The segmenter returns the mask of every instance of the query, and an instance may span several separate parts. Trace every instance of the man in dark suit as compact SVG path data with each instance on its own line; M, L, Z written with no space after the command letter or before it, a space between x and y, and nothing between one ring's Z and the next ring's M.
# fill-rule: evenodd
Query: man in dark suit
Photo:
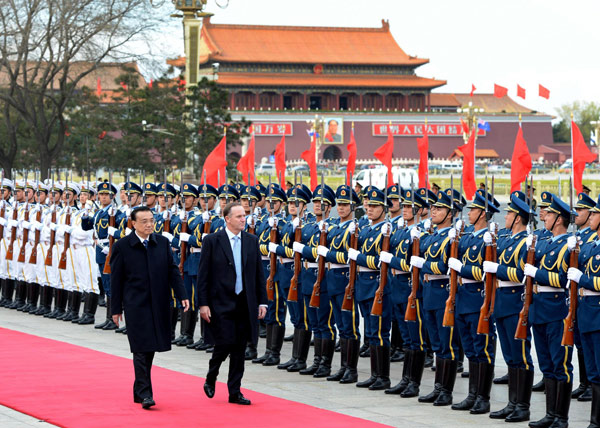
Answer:
M229 356L230 360L228 380L229 402L246 405L252 404L240 392L245 360L245 346L248 341L256 342L258 333L258 320L265 317L267 305L267 300L264 275L257 237L243 231L246 219L243 207L236 201L225 206L223 211L226 227L218 232L208 235L203 239L197 284L199 304L201 317L206 321L215 341L215 345L204 387L204 391L210 399L214 396L217 377L221 363Z
M134 231L114 244L110 261L111 271L111 308L114 323L118 325L123 318L123 309L127 314L127 334L133 358L135 374L134 391L134 402L140 403L145 410L154 404L150 373L155 352L162 352L171 350L170 307L172 300L172 290L181 302L185 312L189 309L189 304L178 267L175 263L168 239L153 233L154 225L153 212L145 205L132 210L131 217Z

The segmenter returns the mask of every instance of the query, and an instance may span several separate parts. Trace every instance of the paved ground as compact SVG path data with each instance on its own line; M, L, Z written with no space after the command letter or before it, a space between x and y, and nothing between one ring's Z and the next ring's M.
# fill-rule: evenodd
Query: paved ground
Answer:
M403 399L397 396L388 396L381 392L370 391L357 388L353 385L342 385L335 383L248 363L243 384L246 388L319 407L398 427L464 427L485 425L489 427L508 427L506 423L493 421L486 415L476 416L446 408L436 408L431 405L418 403L416 399ZM7 328L74 344L124 357L131 358L126 337L112 332L98 331L88 326L79 326L29 315L0 307L0 326ZM155 365L193 375L204 377L206 373L210 354L179 348L175 348L172 352L157 354ZM43 422L0 405L0 426L5 428L34 426L39 427L52 426ZM590 404L572 401L570 427L586 427L589 422ZM492 392L492 409L496 410L506 405L507 387L494 385ZM534 392L532 400L532 419L542 418L545 410L544 394ZM455 389L455 402L463 399L466 394L468 380L458 377ZM427 393L432 389L434 373L426 368L421 391ZM399 381L403 363L392 363L391 374L393 383ZM361 357L359 364L360 380L368 376L369 360ZM291 343L284 343L283 359L287 361L291 354ZM501 357L497 361L497 375L504 374L506 369ZM260 339L259 351L264 351L264 339ZM339 354L335 355L335 368L339 367ZM104 308L99 308L97 319L104 314ZM525 427L526 423L510 425L516 428ZM226 379L226 374L222 374L220 380ZM537 373L536 381L541 377Z

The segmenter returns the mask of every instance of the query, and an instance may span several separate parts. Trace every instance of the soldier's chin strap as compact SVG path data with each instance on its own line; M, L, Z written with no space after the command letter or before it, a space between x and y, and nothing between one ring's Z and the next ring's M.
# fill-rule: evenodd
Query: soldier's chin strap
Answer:
M484 215L485 211L484 209L480 209L480 212L475 222L473 223L474 225L477 224L480 219L483 213ZM486 216L487 218L487 213Z
M452 220L457 210L449 208L447 210L447 213L443 219L439 224L443 224L446 220L448 217L448 215L451 215L451 223L452 225Z
M548 230L552 233L557 221L560 216L561 215L557 214L556 215L555 219L550 229Z

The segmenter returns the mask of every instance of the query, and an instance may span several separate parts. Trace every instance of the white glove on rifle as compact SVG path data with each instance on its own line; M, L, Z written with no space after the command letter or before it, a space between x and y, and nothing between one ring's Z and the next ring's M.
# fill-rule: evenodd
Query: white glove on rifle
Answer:
M448 236L452 242L456 238L457 234L457 230L454 228L450 228L448 232Z
M385 251L382 251L379 256L381 262L388 264L390 263L393 257L393 254Z
M463 220L459 219L456 222L455 226L455 230L458 231L460 231L462 229L463 225Z
M294 242L292 246L294 252L301 253L302 253L303 249L304 249L305 245L299 242Z
M569 251L573 251L575 248L577 244L577 237L572 235L568 237L567 241L568 249Z
M171 242L173 239L174 238L172 234L168 232L162 232L162 236L166 238Z
M115 233L119 230L113 227L109 226L108 229L108 233L110 236L114 236Z
M459 260L455 258L451 257L448 261L448 265L450 268L450 269L460 272L463 266L462 262Z
M490 233L494 233L495 234L498 229L498 224L494 222L490 222L489 225L489 229L488 229Z
M300 222L300 218L299 216L295 216L297 217L293 219L292 223L292 227L294 231L299 226Z
M584 273L580 270L572 267L568 269L567 274L567 279L574 282L579 283L580 279L583 274Z
M425 260L424 258L417 256L412 256L410 260L410 264L412 268L413 267L422 268L424 264Z
M491 245L493 240L490 232L485 232L483 236L483 240L486 245Z
M249 227L255 226L256 224L256 218L253 214L248 216L246 222Z
M8 224L10 228L15 228L19 226L19 222L15 220L12 220L12 219L8 221Z
M202 214L202 218L203 222L208 222L210 219L210 215L208 211L204 211Z
M125 211L126 216L129 218L131 215L131 213L132 209L128 207Z
M420 238L421 234L421 233L418 227L413 227L410 232L410 234L411 242L418 238Z
M526 239L527 250L528 249L530 249L533 244L534 235L533 234L529 234Z
M179 215L179 217L182 222L187 221L188 216L185 210L182 210Z
M319 256L323 257L327 257L329 250L327 247L319 245L317 248L317 252Z
M22 224L23 229L25 229L29 230L31 227L31 223L28 221L23 221Z
M347 228L349 234L351 234L355 233L356 225L354 221L351 221Z
M349 249L348 250L348 256L350 260L356 261L358 256L360 255L360 252L357 250L351 248Z
M262 214L262 211L260 207L256 207L254 210L254 214L257 218L258 217Z
M538 268L530 264L525 264L524 269L524 274L527 276L534 278L537 272Z
M57 232L58 228L58 225L55 223L51 223L50 222L49 227L51 230L52 231Z
M179 236L180 242L185 242L186 244L189 240L191 236L190 234L182 232L180 232Z
M488 261L484 261L483 264L483 271L486 273L494 274L497 273L498 268L499 264L494 262Z
M166 221L166 220L170 219L171 215L171 214L169 210L165 210L162 214L162 219Z
M73 230L73 227L72 226L68 226L67 225L63 226L64 229L64 233L71 234L72 234Z
M401 215L397 222L397 227L399 228L403 228L405 224L404 218Z
M6 226L8 222L7 221L5 218L1 217L0 218L0 226Z
M424 228L426 231L430 229L431 227L431 219L426 219L424 222Z
M276 243L269 242L268 247L268 249L270 253L274 253L276 254L278 246Z
M106 246L102 248L102 253L106 255L108 255L110 249L109 246Z
M274 227L275 223L275 217L269 217L268 222L270 228Z

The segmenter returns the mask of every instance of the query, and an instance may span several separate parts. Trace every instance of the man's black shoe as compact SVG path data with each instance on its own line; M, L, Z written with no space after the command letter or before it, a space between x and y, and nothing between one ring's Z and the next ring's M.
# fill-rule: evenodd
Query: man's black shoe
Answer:
M208 384L210 383L205 382L204 387L204 389L203 387L205 393L208 398L213 398L215 393L215 386L213 385Z
M247 399L240 393L232 395L229 396L229 403L244 405L250 405L251 401Z
M147 397L143 399L141 405L143 409L147 409L155 405L156 404L152 397Z

